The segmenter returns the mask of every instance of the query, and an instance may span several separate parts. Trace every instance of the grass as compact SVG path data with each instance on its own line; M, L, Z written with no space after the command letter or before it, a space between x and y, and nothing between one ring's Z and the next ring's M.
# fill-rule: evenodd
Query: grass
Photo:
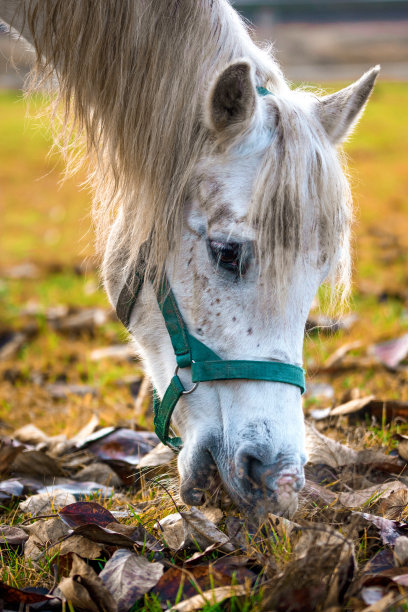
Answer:
M78 188L84 177L70 179L61 185L62 162L46 156L51 142L47 126L38 129L38 120L26 117L26 104L18 93L0 91L0 201L1 215L0 265L2 270L27 261L36 263L38 278L19 280L0 277L0 332L7 329L17 330L36 323L40 332L21 349L16 359L0 363L0 430L3 435L28 423L34 423L50 435L64 433L71 437L96 413L102 425L128 424L134 421L134 401L124 380L141 372L137 363L111 360L91 361L91 349L125 341L125 335L120 325L112 320L92 332L73 336L53 331L40 313L34 318L21 313L30 304L45 309L57 306L110 308L101 288L93 261L89 214L90 198L87 192ZM309 381L324 380L333 386L337 404L352 389L360 389L363 394L374 393L378 398L408 400L408 373L402 372L398 377L382 368L358 368L329 375L319 372L320 364L342 344L361 339L363 348L374 342L408 332L407 302L397 297L408 285L408 160L402 154L408 141L408 122L402 119L408 104L408 84L379 82L354 138L346 146L351 171L356 213L353 241L354 259L354 277L350 308L359 318L351 330L329 335L311 333L305 342L305 360ZM14 586L51 586L50 559L35 567L9 548L0 552L0 579ZM136 507L142 502L150 502L143 512L134 511L131 519L150 524L174 511L173 504L160 486L146 482L129 500ZM383 422L367 422L357 444L369 446L382 445L390 451L395 445L395 434L408 431L405 422ZM97 396L69 396L63 400L52 400L40 380L52 383L63 379L72 384L85 383L97 388ZM275 538L262 545L259 554L270 555L279 566L290 563L293 555L290 538ZM259 608L262 595L258 592L245 599L233 598L229 603L229 610L244 612ZM359 562L370 558L371 545L366 530L361 536L357 552ZM160 611L160 603L150 594L135 610ZM2 514L1 522L17 524L25 518L14 508ZM335 433L338 438L356 440L354 433L346 426ZM85 273L78 274L78 265L86 257L89 263ZM152 427L151 416L148 412L142 424ZM225 609L219 604L205 607L207 611ZM114 510L117 503L106 499L104 505ZM378 295L386 292L392 297L379 301ZM173 483L170 476L166 479L171 490ZM356 349L353 354L358 357L363 349ZM374 497L366 506L370 507L376 502Z

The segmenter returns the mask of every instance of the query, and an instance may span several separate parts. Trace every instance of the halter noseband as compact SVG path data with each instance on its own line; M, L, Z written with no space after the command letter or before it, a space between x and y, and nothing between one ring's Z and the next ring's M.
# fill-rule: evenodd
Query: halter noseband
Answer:
M251 360L223 360L213 351L203 343L190 334L179 309L166 275L163 275L156 297L176 356L177 368L161 400L154 388L154 426L157 435L162 442L176 450L180 450L182 443L181 437L169 437L169 431L171 418L176 405L181 396L192 393L200 382L237 379L270 381L289 384L299 387L303 395L305 388L304 370L300 367L289 363ZM117 316L126 328L129 328L131 314L145 279L144 268L143 247L135 271L131 272L120 294L116 308ZM191 368L192 387L186 391L178 375L179 368ZM259 96L274 95L263 87L256 87Z
M169 436L170 421L176 405L181 396L192 393L200 382L238 379L272 381L289 384L299 387L303 395L305 388L304 370L300 367L289 363L251 360L223 360L206 345L190 334L182 316L166 276L164 274L156 296L176 357L177 367L161 401L156 390L154 390L154 425L156 433L162 442L176 450L181 450L182 438ZM143 267L139 261L135 272L131 273L119 296L116 309L117 315L125 327L129 328L131 314L145 280ZM191 368L193 386L189 390L185 389L178 375L179 368Z

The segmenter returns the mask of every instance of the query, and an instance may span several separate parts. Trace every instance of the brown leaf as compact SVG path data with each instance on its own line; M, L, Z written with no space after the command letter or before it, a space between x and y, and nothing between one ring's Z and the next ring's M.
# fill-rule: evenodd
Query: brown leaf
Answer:
M54 399L64 399L71 395L84 396L89 395L96 396L98 391L95 388L88 385L76 384L58 383L54 383L45 385L45 389L50 395Z
M11 465L19 453L20 453L24 450L24 446L12 444L8 444L0 443L0 474L8 473Z
M403 488L391 493L386 499L381 500L378 511L386 518L397 520L406 520L408 513L408 489Z
M130 429L120 428L100 439L87 445L87 449L98 457L103 460L119 460L134 466L139 464L141 458L148 453L157 445L159 441L157 437L153 432L139 431L135 431Z
M17 546L21 545L27 541L28 536L24 530L18 527L6 525L0 525L0 545L5 544L9 546Z
M353 465L356 463L358 454L355 450L318 432L315 428L306 423L306 448L309 459L309 463L314 464L325 464L335 468L346 465Z
M180 513L184 522L184 546L193 545L197 543L200 548L205 548L209 545L216 544L225 552L232 552L236 549L230 542L228 537L215 526L201 511L194 507L189 511Z
M0 361L10 359L23 347L27 340L27 335L20 332L4 332L0 333Z
M10 470L18 474L22 474L37 477L63 476L64 472L60 467L56 459L51 457L42 451L30 450L24 450L15 457L10 467Z
M20 510L25 513L29 513L32 515L49 514L58 510L58 508L65 506L66 504L75 502L75 498L72 494L62 490L57 489L51 493L46 492L37 494L29 497L24 501L20 502L19 507Z
M185 600L170 608L165 612L171 612L176 609L179 612L190 612L196 610L200 610L209 605L214 606L218 603L230 598L244 596L248 594L248 590L242 585L232 585L225 587L219 587L206 591L201 594L196 595L187 600Z
M400 440L398 446L398 453L401 458L405 461L408 462L408 438L406 437L402 437L401 435Z
M0 601L8 604L12 604L27 605L54 600L54 602L56 598L38 593L26 592L12 587L0 581Z
M92 560L100 558L104 549L104 545L97 543L79 535L70 535L69 537L47 549L47 553L49 557L53 557L56 554L64 556L73 553L77 554L83 558Z
M116 522L109 524L106 528L96 524L81 525L74 528L73 532L77 535L81 535L95 542L126 548L132 548L136 545L150 551L158 551L162 550L162 546L140 525L124 525Z
M338 498L341 504L349 508L357 508L362 506L372 499L386 498L394 492L401 489L407 490L406 485L399 481L395 481L393 482L386 483L379 485L375 485L366 489L357 490L352 492L345 492L338 494Z
M370 395L365 397L352 400L336 407L331 410L330 416L341 416L357 412L361 410L368 405L375 399L375 395Z
M184 541L184 525L182 516L178 513L175 513L168 515L162 519L156 524L159 531L163 536L166 543L171 549L175 551L183 547Z
M67 316L56 319L52 322L54 328L60 331L72 333L89 332L93 332L95 328L100 326L106 323L109 317L109 312L98 308L86 308L88 309L83 309L76 313L70 314Z
M65 598L75 606L88 612L117 612L118 608L111 594L95 571L78 556L74 554L72 566L69 577L61 579L58 588Z
M217 588L223 586L229 586L235 580L241 583L247 582L250 583L254 580L255 575L243 566L241 559L236 557L231 558L227 557L219 560L211 564L202 564L184 569L173 567L166 571L152 591L159 598L162 603L173 604L182 592L182 598L189 598L195 596L200 589L204 591L213 588Z
M109 485L117 488L121 486L122 482L118 475L116 473L108 464L100 462L95 462L81 469L75 476L76 480L87 482L92 481L106 485Z
M117 604L118 612L127 612L136 601L156 585L163 573L164 568L162 564L149 562L145 557L139 556L128 550L121 549L116 551L99 575L105 585L113 596Z
M76 502L62 508L59 512L60 518L70 527L77 527L81 525L97 524L98 525L104 527L111 523L119 523L109 511L99 504L95 502Z
M63 538L69 533L68 527L57 518L54 518L46 520L40 520L30 525L24 526L24 530L29 536L24 549L24 557L35 561L39 559L45 549L49 547Z
M346 355L351 351L361 347L362 345L361 341L352 341L354 342L349 342L341 346L331 355L327 359L324 364L324 369L331 369L335 368L340 365Z
M135 351L131 344L119 344L117 345L112 345L110 346L92 350L90 354L90 359L93 361L98 361L104 359L110 359L122 361L135 361Z
M156 467L164 465L168 465L176 456L174 452L167 446L160 442L156 447L141 458L138 464L138 468L151 467Z

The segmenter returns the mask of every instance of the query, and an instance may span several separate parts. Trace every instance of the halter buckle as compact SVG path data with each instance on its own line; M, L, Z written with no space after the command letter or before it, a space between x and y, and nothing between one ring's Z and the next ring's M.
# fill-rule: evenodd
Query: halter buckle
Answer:
M188 390L184 390L182 393L182 395L188 395L194 392L197 388L199 384L199 382L193 383L193 386ZM177 364L174 375L177 376L180 368L179 364L178 366ZM192 363L194 363L194 360L192 360Z

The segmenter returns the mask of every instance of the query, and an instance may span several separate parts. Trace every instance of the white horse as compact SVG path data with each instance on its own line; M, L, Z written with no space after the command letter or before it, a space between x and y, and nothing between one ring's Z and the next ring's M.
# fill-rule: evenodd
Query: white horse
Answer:
M350 194L338 146L350 133L370 95L379 67L373 68L352 85L332 95L321 96L299 89L291 90L271 54L255 45L237 14L225 0L0 0L0 16L37 49L37 68L33 80L55 84L65 108L65 137L58 141L72 162L78 160L78 148L73 147L73 125L85 146L79 151L88 160L95 197L96 232L103 257L102 272L108 296L115 307L133 278L143 244L148 241L143 264L144 280L125 320L159 397L163 398L176 366L174 351L155 294L165 271L178 305L176 317L182 318L190 334L223 359L301 366L305 322L317 288L328 277L344 294L348 289L349 261ZM178 458L182 500L199 505L216 469L232 498L242 507L262 513L268 510L282 514L292 512L304 480L303 469L306 459L300 384L255 378L249 374L238 379L202 382L192 394L182 396L174 412L174 422L184 443ZM187 390L192 386L189 366L178 373L180 383Z

